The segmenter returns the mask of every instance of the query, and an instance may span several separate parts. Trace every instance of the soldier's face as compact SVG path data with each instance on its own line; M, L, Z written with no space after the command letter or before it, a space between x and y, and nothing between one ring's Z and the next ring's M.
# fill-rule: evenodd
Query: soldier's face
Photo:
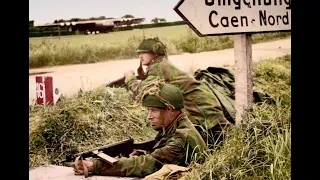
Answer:
M152 123L152 128L155 130L162 130L164 126L166 129L172 121L173 120L170 115L170 111L169 110L165 108L147 107L148 113L148 117L147 117Z
M164 120L164 109L153 107L147 107L148 114L147 118L152 122L152 128L155 130L162 130L162 128Z
M142 63L142 65L148 66L148 64L149 66L151 62L154 57L155 56L151 53L145 52L141 52L143 53L139 53L139 58Z

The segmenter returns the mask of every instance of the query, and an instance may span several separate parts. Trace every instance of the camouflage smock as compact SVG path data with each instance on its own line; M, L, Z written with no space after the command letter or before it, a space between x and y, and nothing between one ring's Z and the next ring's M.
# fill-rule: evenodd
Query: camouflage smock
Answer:
M123 176L127 176L144 177L157 171L165 164L173 164L181 166L187 166L191 161L191 157L197 156L202 158L200 158L199 163L203 162L203 158L202 153L208 149L205 143L202 138L186 115L182 113L177 119L172 122L164 133L163 132L159 132L155 139L156 143L151 153L144 155L130 157L128 158L124 157L120 158L116 165L112 166L112 167L106 163L97 159L93 160L94 164L93 174L100 175Z
M219 121L220 122L224 122L225 120L222 107L219 101L215 95L211 92L207 85L201 82L196 80L193 76L190 76L177 68L172 64L168 62L168 60L165 56L164 58L156 59L154 61L147 69L146 75L146 79L142 81L141 80L137 80L136 76L130 76L125 79L125 82L129 90L136 94L146 85L160 78L164 79L169 83L174 85L180 89L184 97L184 104L186 113L193 124L197 126L201 125L205 129L210 129L217 125Z

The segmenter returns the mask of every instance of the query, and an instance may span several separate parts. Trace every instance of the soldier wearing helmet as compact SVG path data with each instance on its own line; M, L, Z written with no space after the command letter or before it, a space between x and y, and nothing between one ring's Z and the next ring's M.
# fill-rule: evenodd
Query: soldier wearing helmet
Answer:
M208 144L214 144L220 134L222 127L228 127L232 124L224 117L223 109L218 99L210 90L208 86L182 71L169 62L166 51L165 45L157 38L149 38L143 40L139 46L137 51L139 54L140 60L143 65L147 66L147 71L145 74L146 78L142 81L137 79L133 71L127 71L125 74L125 82L129 90L136 94L145 86L158 79L163 79L167 82L179 88L184 98L184 104L186 113L191 121L196 127L197 129Z
M167 84L162 81L158 81L151 84L142 91L138 96L138 100L143 106L147 108L148 115L147 117L152 123L152 128L159 132L155 138L153 149L148 153L137 156L135 152L131 153L131 157L121 157L117 163L113 167L103 161L95 158L93 161L84 160L80 163L83 164L82 168L76 161L73 166L76 175L87 173L98 175L129 176L144 177L153 173L161 169L164 164L172 164L180 166L188 166L194 159L191 157L198 157L197 162L202 163L204 159L204 152L208 150L204 141L199 133L188 118L183 112L184 104L184 99L179 89L171 84ZM84 173L84 169L89 171ZM83 169L83 166L88 167Z

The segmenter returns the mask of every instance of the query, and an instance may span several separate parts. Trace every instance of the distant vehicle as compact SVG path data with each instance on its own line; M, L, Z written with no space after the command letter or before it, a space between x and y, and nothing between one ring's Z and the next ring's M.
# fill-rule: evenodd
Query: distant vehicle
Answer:
M107 33L111 31L115 28L125 26L130 26L139 24L145 20L144 18L115 18L113 19L98 20L80 21L67 22L57 23L50 23L42 25L36 26L34 27L41 28L54 27L63 28L67 27L70 32L73 31L78 31L83 32L87 34L92 34Z

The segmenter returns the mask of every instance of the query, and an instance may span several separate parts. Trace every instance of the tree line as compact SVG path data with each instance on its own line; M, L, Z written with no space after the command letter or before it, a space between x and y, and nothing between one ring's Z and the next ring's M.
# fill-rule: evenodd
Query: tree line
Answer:
M100 17L81 18L72 18L68 20L61 19L57 20L53 20L55 21L53 23L70 22L86 21L93 20L102 20L115 19L112 17L98 16ZM151 20L152 23L159 23L166 22L166 19L164 18L160 18L156 17ZM130 14L127 14L121 17L122 18L135 18L134 16Z
M136 26L120 27L115 28L113 31L122 31L136 29L143 29L168 26L181 25L186 23L183 21L170 22L166 22L166 19L156 17L151 20L152 24L141 24ZM58 27L45 27L41 28L41 29L34 26L34 22L33 20L29 20L29 37L33 37L54 36L59 36ZM56 21L55 19L53 23L57 23L75 21L73 22L81 21L94 20L98 20L113 19L113 17L112 17L98 16L100 17L82 18L72 18L68 20L62 19L57 19ZM60 35L62 36L75 34L75 32L70 32L66 30L62 29L61 28ZM123 16L121 17L123 18L135 18L133 15L127 14Z

